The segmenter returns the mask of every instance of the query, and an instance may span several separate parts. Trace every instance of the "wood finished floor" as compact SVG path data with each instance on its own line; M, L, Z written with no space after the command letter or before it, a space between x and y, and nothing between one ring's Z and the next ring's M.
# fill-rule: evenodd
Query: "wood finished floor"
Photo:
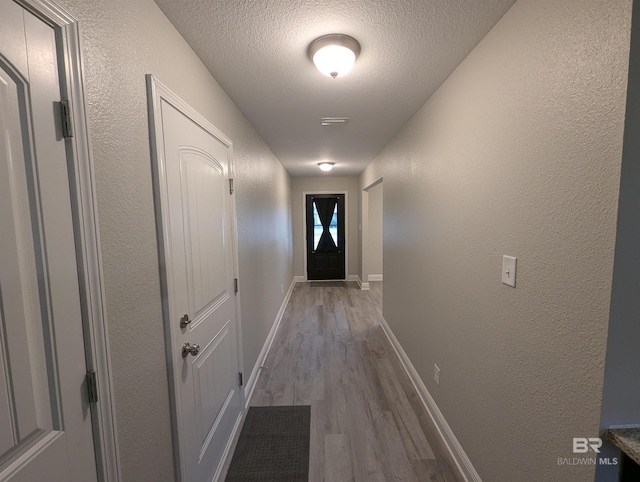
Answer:
M371 283L371 291L361 291L354 282L317 282L296 284L271 350L266 360L250 402L251 406L284 405L311 405L310 482L328 481L462 481L436 433L433 424L380 325L381 314L382 282Z

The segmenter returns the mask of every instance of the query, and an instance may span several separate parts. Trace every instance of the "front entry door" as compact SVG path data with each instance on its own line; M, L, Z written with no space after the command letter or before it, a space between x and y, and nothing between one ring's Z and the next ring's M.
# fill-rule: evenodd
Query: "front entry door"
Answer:
M183 482L211 482L219 471L241 413L241 401L239 381L238 340L234 282L234 256L232 210L232 196L229 180L231 142L161 84L149 76L148 80L151 96L157 149L156 184L163 250L164 284L167 294L165 321L168 325L168 345L173 367L172 387L175 402L180 471Z
M83 482L97 479L91 419L85 383L86 369L82 317L71 198L65 141L60 135L59 103L61 96L59 78L56 35L53 28L11 0L0 0L0 480L15 482Z
M345 210L343 194L311 194L306 196L306 223L307 253L307 280L345 280Z

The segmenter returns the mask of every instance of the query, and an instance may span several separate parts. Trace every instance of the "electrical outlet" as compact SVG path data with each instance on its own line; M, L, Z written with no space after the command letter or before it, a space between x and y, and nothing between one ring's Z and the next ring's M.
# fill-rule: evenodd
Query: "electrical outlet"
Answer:
M434 380L437 386L438 385L439 387L440 383L440 369L437 364L434 364Z

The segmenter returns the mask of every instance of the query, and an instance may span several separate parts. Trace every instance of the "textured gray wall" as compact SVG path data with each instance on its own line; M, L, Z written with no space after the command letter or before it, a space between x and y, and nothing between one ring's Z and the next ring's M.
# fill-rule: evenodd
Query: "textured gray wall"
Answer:
M347 275L356 275L358 271L359 245L358 214L359 205L358 196L358 177L340 177L323 176L319 177L292 177L293 215L293 239L295 276L303 276L307 273L304 263L305 235L303 221L304 204L303 197L303 192L342 191L348 191L347 234L348 263L347 270Z
M209 120L234 142L234 156L244 343L244 370L251 370L283 299L279 285L289 286L293 276L291 232L291 182L288 174L152 0L103 2L80 0L60 0L61 4L80 22L84 61L87 103L95 168L111 353L112 357L120 451L124 481L174 481L167 374L161 304L149 145L145 75L150 72Z
M632 0L519 0L360 177L361 189L384 175L384 248L385 266L384 315L482 479L487 481L592 480L595 468L558 466L557 457L572 457L572 437L598 437L616 231L616 220L621 164ZM501 255L518 256L517 289L508 288L500 283ZM439 387L432 380L434 362L442 369Z

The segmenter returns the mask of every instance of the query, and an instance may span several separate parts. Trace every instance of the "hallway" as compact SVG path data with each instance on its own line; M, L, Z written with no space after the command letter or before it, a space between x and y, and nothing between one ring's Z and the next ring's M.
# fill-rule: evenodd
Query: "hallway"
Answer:
M601 439L603 457L621 455L604 434L612 427L640 427L640 295L640 135L640 1L432 0L268 2L177 0L0 0L0 185L0 396L0 480L15 479L39 443L67 443L66 456L46 458L61 471L26 480L90 481L121 482L211 482L249 405L311 405L311 480L441 480L604 482L617 480L620 465L600 464L592 448L575 455L575 439ZM309 278L304 194L345 194L345 283L295 283ZM202 124L211 124L213 156L172 141L172 198L168 211L183 219L169 224L161 218L165 189L159 141L184 130L158 126L160 90ZM312 42L336 32L354 37L363 49L348 77L321 75L308 53ZM222 330L202 321L223 304L229 312ZM75 419L86 443L60 434ZM83 462L97 461L94 471L71 461L80 454L74 447L83 447ZM371 292L357 289L384 276L384 315L381 319L382 283L371 283ZM232 423L216 423L219 413L232 407ZM190 476L189 468L206 460L202 477ZM226 223L205 221L223 208ZM219 196L199 187L214 179ZM213 355L223 346L230 349L222 362ZM200 393L180 385L199 381ZM505 255L518 271L503 270ZM167 261L169 254L182 265L176 270ZM202 457L210 447L220 455Z
M251 406L280 405L311 405L310 481L390 481L449 481L458 480L445 448L441 445L428 415L379 323L381 315L382 282L372 282L370 291L361 291L355 282L297 283L251 400Z

